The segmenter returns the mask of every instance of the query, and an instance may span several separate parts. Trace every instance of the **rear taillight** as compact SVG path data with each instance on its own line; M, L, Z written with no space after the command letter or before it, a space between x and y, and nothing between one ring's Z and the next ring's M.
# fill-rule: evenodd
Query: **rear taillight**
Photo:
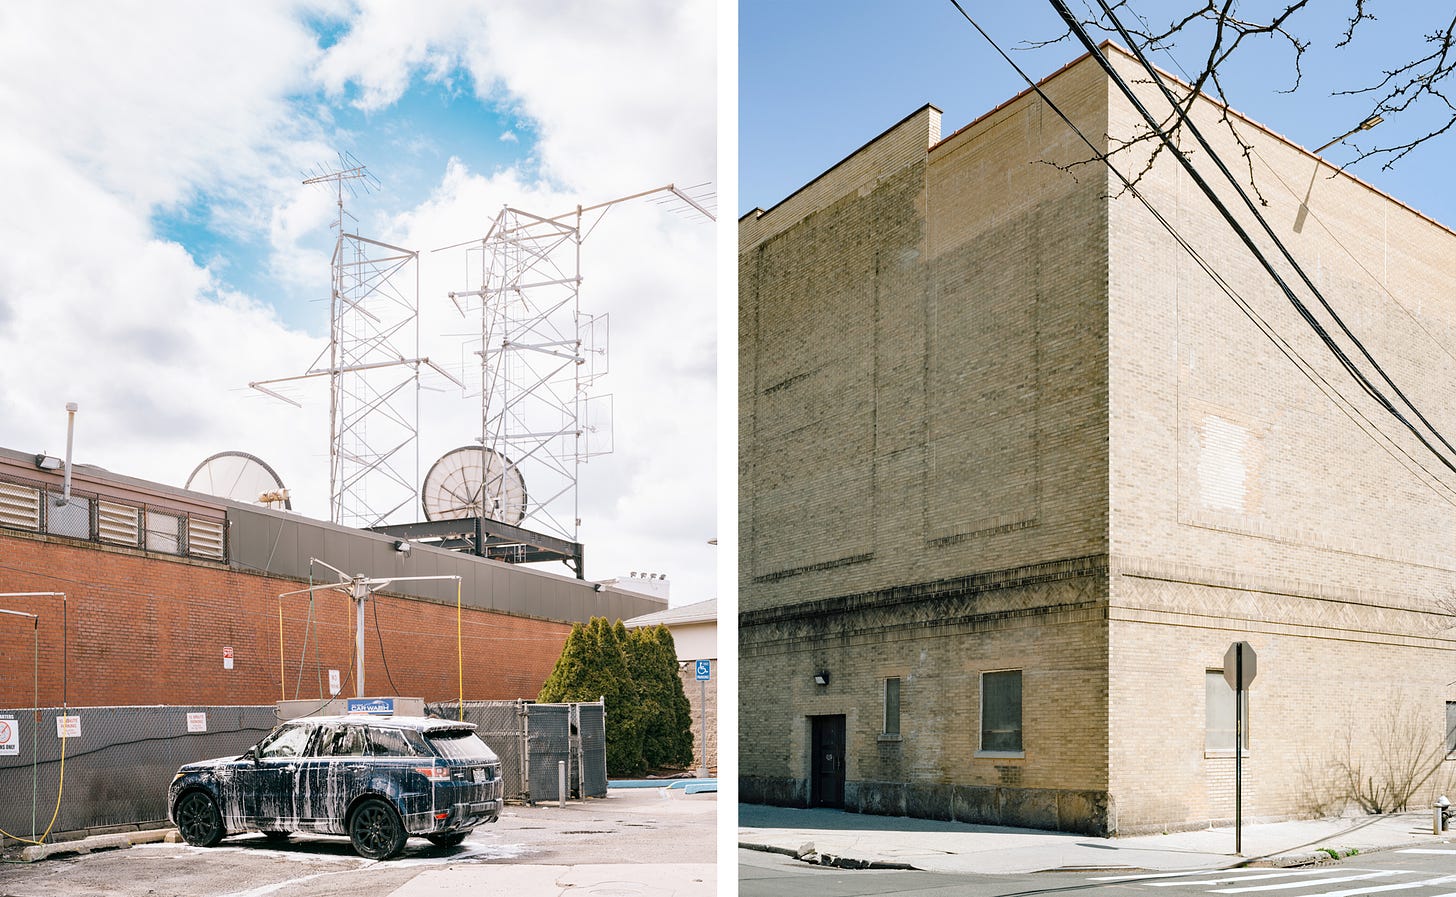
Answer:
M433 782L442 782L450 780L450 769L442 767L431 766L429 767L415 767L416 771L423 775L429 780Z

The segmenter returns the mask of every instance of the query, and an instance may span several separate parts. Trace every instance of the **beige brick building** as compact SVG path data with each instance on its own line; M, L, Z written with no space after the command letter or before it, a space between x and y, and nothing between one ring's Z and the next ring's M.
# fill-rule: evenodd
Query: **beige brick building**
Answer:
M1359 390L1170 156L1162 154L1138 188L1280 341L1274 342L1099 162L1039 96L1027 91L944 139L935 107L916 111L779 204L740 219L740 769L743 800L1015 824L1092 833L1149 831L1233 817L1233 696L1221 676L1225 649L1242 639L1258 653L1258 676L1249 694L1244 818L1286 818L1358 805L1348 770L1379 784L1409 751L1424 750L1415 807L1451 784L1456 762L1443 761L1448 712L1456 706L1456 639L1438 603L1456 589L1456 478ZM1236 114L1270 223L1378 361L1442 432L1456 440L1456 234ZM1047 93L1095 143L1135 133L1135 114L1094 61L1083 58L1042 82ZM1242 159L1215 106L1205 100L1194 114L1228 160ZM1125 172L1144 168L1137 148L1116 158ZM1113 61L1131 77L1135 62L1114 50Z

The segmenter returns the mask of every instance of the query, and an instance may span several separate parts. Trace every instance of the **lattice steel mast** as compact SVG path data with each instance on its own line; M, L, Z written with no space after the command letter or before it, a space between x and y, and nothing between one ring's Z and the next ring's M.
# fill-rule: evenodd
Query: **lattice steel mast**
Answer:
M292 381L327 376L330 381L330 520L359 528L378 525L415 502L420 470L418 443L420 368L428 367L464 389L463 383L419 352L418 252L350 233L345 228L358 220L345 209L344 192L356 197L356 184L367 190L377 187L378 181L353 156L344 154L335 169L312 172L302 183L331 185L336 198L336 239L331 259L330 342L303 375L249 383L251 387L300 407L300 403L269 387Z

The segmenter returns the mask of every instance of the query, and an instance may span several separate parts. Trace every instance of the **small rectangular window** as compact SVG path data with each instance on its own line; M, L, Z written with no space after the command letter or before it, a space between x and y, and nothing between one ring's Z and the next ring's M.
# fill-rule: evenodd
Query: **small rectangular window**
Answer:
M901 681L897 676L884 679L884 693L883 734L890 736L900 736L900 687Z
M1022 670L1012 670L983 673L981 677L981 751L997 753L1021 753L1023 749L1022 710Z
M1448 701L1446 704L1446 742L1447 754L1456 753L1456 702Z
M1206 751L1233 753L1235 748L1236 711L1234 691L1225 680L1223 670L1208 670L1205 677L1206 703ZM1248 691L1243 692L1243 747L1247 752L1250 742Z

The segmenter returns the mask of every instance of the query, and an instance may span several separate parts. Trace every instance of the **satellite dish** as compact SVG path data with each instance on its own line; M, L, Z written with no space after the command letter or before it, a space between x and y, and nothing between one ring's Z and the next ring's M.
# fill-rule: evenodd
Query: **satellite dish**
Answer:
M525 484L519 469L504 456L489 448L481 446L466 446L449 451L432 465L424 480L421 495L425 518L431 521L475 517L482 517L513 525L519 524L525 515L527 500Z
M212 455L199 464L186 481L187 489L233 500L278 509L292 510L289 494L278 475L267 463L250 454L237 451L224 451Z

